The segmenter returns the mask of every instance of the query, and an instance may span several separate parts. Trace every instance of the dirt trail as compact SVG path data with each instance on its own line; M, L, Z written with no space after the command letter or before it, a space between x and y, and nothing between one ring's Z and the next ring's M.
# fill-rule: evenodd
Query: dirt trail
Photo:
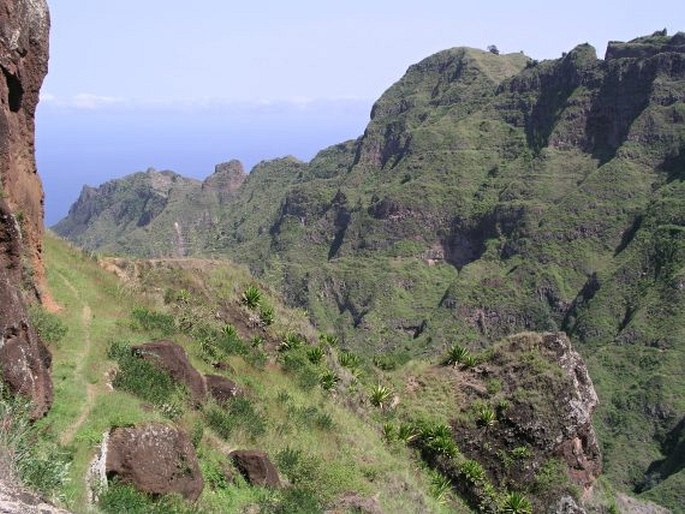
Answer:
M83 299L76 288L69 281L66 277L60 274L61 277L65 284L82 304L81 322L83 330L83 345L81 356L78 360L74 372L74 377L76 380L81 379L85 380L84 373L85 366L91 351L92 344L91 333L91 325L93 316L91 307ZM93 407L98 388L96 384L86 383L86 399L82 406L80 415L74 423L64 432L60 438L61 444L65 445L71 443L79 429L87 419Z

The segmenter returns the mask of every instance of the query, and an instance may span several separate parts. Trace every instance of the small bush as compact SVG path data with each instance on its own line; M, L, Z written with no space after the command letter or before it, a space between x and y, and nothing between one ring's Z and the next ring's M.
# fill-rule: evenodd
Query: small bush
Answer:
M164 496L156 498L139 491L130 485L115 482L108 487L100 496L98 505L102 511L108 514L192 514L193 508L186 505L181 497L171 496Z
M405 444L409 444L416 439L418 435L418 431L412 424L406 423L401 423L398 428L397 433L397 439Z
M485 480L486 476L485 471L481 464L474 460L467 459L459 465L459 470L464 476L467 480L474 484L480 484Z
M137 307L132 310L131 317L132 321L131 325L133 329L145 331L154 331L158 332L164 336L169 336L176 332L175 323L175 319L173 315L162 313L148 309L144 307Z
M275 320L275 312L273 307L266 305L262 305L260 308L259 314L261 322L265 325L268 326L273 324Z
M249 285L245 290L242 295L241 301L245 305L250 309L253 310L260 306L262 299L262 294L260 290L254 285Z
M315 365L321 363L325 354L323 350L320 346L316 346L307 350L307 357L310 362Z
M466 358L471 354L468 349L460 345L456 344L449 349L445 362L446 365L455 365L463 363Z
M532 514L532 506L530 502L523 494L516 492L511 492L505 498L502 511L507 514Z
M213 429L224 439L228 440L231 436L234 430L242 430L251 437L255 438L264 434L266 430L266 423L264 417L256 412L254 408L250 402L244 398L237 397L232 400L229 410L225 410L215 405L206 409L205 413L205 417L209 426Z
M423 424L423 426L419 427L417 439L422 450L432 457L443 455L451 458L457 456L459 452L450 427L444 424L439 423L437 424Z
M381 384L377 384L371 388L369 395L369 400L373 406L383 409L392 396L393 393L391 389Z
M433 496L439 503L443 504L447 502L452 486L451 482L449 478L437 472L432 475L430 491Z
M56 344L61 341L66 334L68 330L66 326L57 315L51 313L40 307L37 306L30 309L30 320L40 339L47 344Z
M342 366L349 369L354 369L358 367L361 363L361 359L356 355L348 351L341 351L338 356L338 361L340 364Z
M322 388L326 391L330 391L335 388L336 385L340 380L338 376L333 372L329 370L325 370L321 375L319 381Z
M249 351L247 346L243 340L239 336L236 329L233 325L227 324L222 329L216 340L216 343L219 349L227 355L246 355Z
M320 334L319 337L319 342L323 345L329 347L337 347L339 342L337 337L334 336L330 334Z
M302 346L305 342L304 336L290 332L284 336L278 350L283 352L293 350L298 348Z
M488 428L494 426L497 420L496 414L494 410L490 406L484 405L478 409L477 417L477 421L480 426Z

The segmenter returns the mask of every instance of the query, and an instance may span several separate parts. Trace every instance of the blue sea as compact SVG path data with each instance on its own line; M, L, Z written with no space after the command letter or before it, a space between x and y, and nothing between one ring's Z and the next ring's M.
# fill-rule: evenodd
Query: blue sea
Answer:
M216 164L235 158L242 161L247 171L259 161L289 155L308 161L320 150L328 146L359 137L368 123L371 100L344 100L243 103L210 105L108 106L90 109L55 105L48 103L39 105L36 120L36 153L38 169L43 181L45 192L45 225L51 226L65 216L84 185L97 186L109 180L152 167L158 170L171 169L183 175L202 179L211 174Z

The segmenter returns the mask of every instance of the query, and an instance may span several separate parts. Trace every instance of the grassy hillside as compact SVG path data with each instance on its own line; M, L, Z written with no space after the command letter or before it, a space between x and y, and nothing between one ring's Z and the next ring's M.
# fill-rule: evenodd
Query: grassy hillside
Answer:
M118 261L105 264L121 278L65 243L48 234L45 244L49 286L62 310L55 315L36 313L39 327L52 344L56 402L46 418L40 421L29 435L35 446L32 455L42 472L28 476L29 482L76 512L89 512L86 473L102 435L112 427L134 425L150 419L172 424L189 432L196 446L206 487L196 505L190 506L173 499L154 500L117 485L101 494L100 509L106 512L151 512L154 507L164 512L240 512L258 505L262 512L316 512L339 503L347 492L376 503L386 512L428 512L467 511L455 498L436 500L431 472L407 449L387 446L372 408L349 405L354 396L345 388L327 390L320 385L325 369L342 375L350 391L365 397L363 385L337 367L336 348L327 346L316 366L303 352L284 359L275 348L288 333L315 340L318 335L308 324L303 313L283 308L266 289L263 304L273 306L274 320L268 327L250 320L251 311L239 302L242 294L253 281L245 269L223 262L191 260L139 262ZM133 384L120 378L129 365L120 359L122 348L162 337L184 345L194 366L202 372L225 374L247 392L243 399L225 412L210 402L195 409L181 390L169 390L161 403L151 394L159 385L140 376ZM257 448L267 451L291 486L281 491L249 486L234 471L234 483L224 477L228 451L238 448ZM212 329L232 325L239 334L228 347L212 340ZM219 358L225 372L213 366Z

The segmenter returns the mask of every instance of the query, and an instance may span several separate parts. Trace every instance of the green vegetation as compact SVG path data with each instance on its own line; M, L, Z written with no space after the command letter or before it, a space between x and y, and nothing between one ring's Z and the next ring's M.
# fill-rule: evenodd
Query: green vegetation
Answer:
M244 274L222 282L221 302L206 302L205 286L187 276L177 280L154 268L147 286L164 276L162 288L179 292L163 312L155 298L140 303L134 338L176 327L196 358L211 366L225 361L256 374L277 362L299 390L327 390L330 402L340 393L350 405L377 404L369 415L373 423L443 423L455 421L481 429L483 438L495 437L501 420L523 405L540 414L541 423L554 423L549 394L528 380L493 378L483 384L471 372L512 364L507 356L487 352L502 338L524 331L565 331L586 360L600 399L594 421L603 452L604 471L615 488L673 506L682 503L683 461L676 442L685 407L682 372L685 367L685 184L684 180L685 109L678 40L659 33L627 43L613 44L605 61L586 43L553 60L533 61L524 55L460 48L443 51L415 65L376 102L371 120L362 137L323 150L308 164L289 157L257 164L229 204L219 206L214 195L204 195L200 183L169 174L136 174L97 190L83 208L96 213L87 226L79 226L77 212L59 224L59 230L84 247L107 253L177 256L182 250L202 257L231 258L248 266L256 278ZM224 340L214 332L212 317L237 305L269 334L262 349L252 349L245 334ZM423 386L390 410L386 398L374 400L373 383L404 395L409 370L428 371L415 360L431 361L448 347L444 362L455 367L421 376ZM533 378L559 394L560 372L533 350L521 355L514 377ZM490 411L462 410L454 391L468 390L467 378L477 383ZM518 469L513 447L496 447L489 458ZM66 321L65 353L78 354L67 341L82 331L77 318ZM183 219L185 246L179 249L173 225ZM284 310L269 291L279 291L289 305L305 311ZM83 368L100 371L101 349ZM316 332L291 321L307 316L314 322ZM174 316L174 323L155 322L153 312ZM549 491L569 489L553 474ZM318 334L323 332L324 354L312 349ZM521 489L535 507L541 493ZM63 365L58 372L66 378L80 374ZM82 395L76 387L68 396L75 406ZM486 490L487 505L502 503ZM538 460L541 485L548 469ZM127 212L117 224L112 212Z

